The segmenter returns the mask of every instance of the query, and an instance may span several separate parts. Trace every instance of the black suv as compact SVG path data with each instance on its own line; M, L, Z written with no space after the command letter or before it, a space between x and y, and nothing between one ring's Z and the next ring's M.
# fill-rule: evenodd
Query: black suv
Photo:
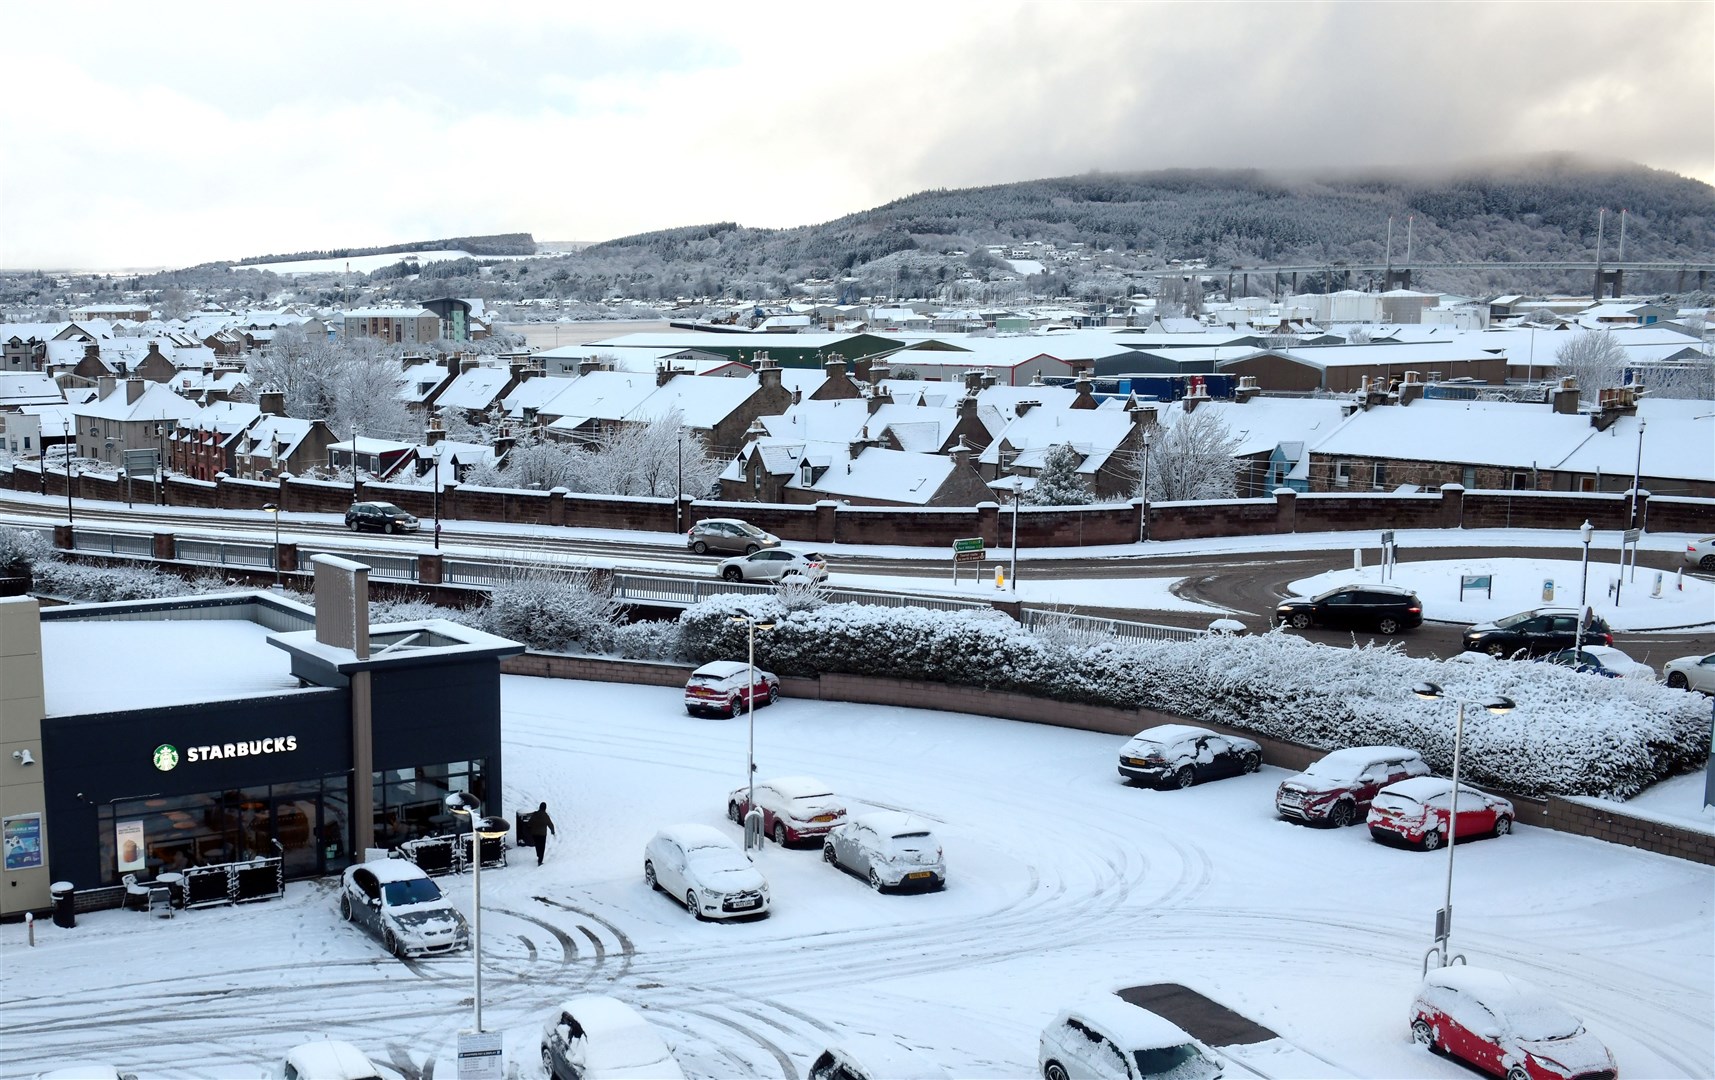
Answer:
M1496 657L1509 657L1521 654L1534 657L1573 648L1578 638L1579 610L1571 608L1537 608L1469 627L1463 634L1463 650L1481 651ZM1613 642L1611 629L1603 619L1592 616L1582 632L1582 644L1611 646Z
M1302 629L1315 625L1335 629L1372 630L1390 636L1404 630L1420 626L1423 620L1422 605L1416 594L1402 587L1376 585L1341 585L1310 598L1292 597L1279 602L1274 613L1275 623Z
M388 502L359 502L351 505L345 515L345 525L354 531L366 529L388 533L399 532L414 532L419 530L420 522L415 516Z

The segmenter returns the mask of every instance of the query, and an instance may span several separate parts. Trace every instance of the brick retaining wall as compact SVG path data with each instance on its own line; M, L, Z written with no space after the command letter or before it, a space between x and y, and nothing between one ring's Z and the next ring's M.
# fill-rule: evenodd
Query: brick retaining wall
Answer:
M1715 865L1715 835L1676 825L1630 815L1618 810L1614 804L1600 800L1551 796L1546 800L1548 826L1557 830L1669 855L1709 865Z

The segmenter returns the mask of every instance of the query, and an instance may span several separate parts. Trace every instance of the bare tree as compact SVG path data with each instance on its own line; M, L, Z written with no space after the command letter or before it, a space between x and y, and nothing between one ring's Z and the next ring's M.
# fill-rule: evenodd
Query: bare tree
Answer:
M400 396L405 377L398 357L369 337L336 342L310 337L295 327L278 329L269 345L247 363L252 392L283 391L287 416L325 420L331 429L343 436L355 430L372 437L414 440L417 427Z
M1625 352L1605 331L1584 331L1573 336L1559 346L1556 352L1558 373L1562 376L1570 375L1576 378L1581 402L1594 402L1601 390L1619 386L1627 360Z
M1220 416L1212 411L1200 411L1181 415L1179 421L1151 441L1148 452L1148 498L1152 501L1211 500L1236 497L1238 465L1235 455L1241 443Z

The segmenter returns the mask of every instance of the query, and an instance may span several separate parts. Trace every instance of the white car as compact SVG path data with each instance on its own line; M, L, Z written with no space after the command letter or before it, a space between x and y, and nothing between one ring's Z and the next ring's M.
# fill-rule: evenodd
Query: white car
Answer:
M794 578L808 582L825 580L828 575L825 557L815 552L801 553L778 547L760 550L750 554L731 557L722 561L718 567L718 575L729 582L779 582Z
M866 879L871 887L879 891L886 888L912 888L939 889L945 887L946 871L942 847L925 822L899 811L883 810L857 816L832 830L823 841L823 853L825 861Z
M438 886L420 867L405 858L377 860L348 867L342 875L338 905L342 919L356 923L380 939L388 951L399 957L449 952L470 946L470 929L465 917L444 898Z
M661 830L646 845L644 871L645 883L681 901L697 919L722 919L765 914L769 909L769 890L765 878L735 841L710 826L684 823Z
M683 1080L683 1073L660 1035L634 1008L615 998L601 995L584 995L562 1002L544 1028L541 1043L541 1058L549 1080Z
M839 1043L830 1046L814 1059L807 1075L807 1080L947 1080L948 1074L941 1066L918 1052L904 1048L896 1042L873 1036L844 1036Z
M1061 1012L1042 1032L1039 1044L1039 1068L1044 1080L1145 1080L1164 1077L1173 1080L1215 1080L1223 1074L1224 1061L1172 1022L1111 994L1093 998L1078 1006Z
M760 781L754 785L755 803L762 813L762 831L782 846L824 836L845 821L847 812L843 804L824 782L806 776L793 776ZM733 823L742 823L751 809L749 786L736 789L729 795L727 817Z
M1702 656L1688 656L1673 660L1664 665L1664 672L1667 685L1671 687L1695 690L1715 695L1715 653Z
M1715 536L1706 536L1688 544L1683 558L1685 563L1706 571L1715 571Z
M1544 661L1585 673L1595 674L1603 677L1640 679L1652 681L1656 678L1654 669L1633 659L1616 647L1599 645L1586 645L1581 650L1567 649L1561 650L1544 657Z
M706 713L737 717L753 702L757 706L776 703L780 694L780 679L773 673L738 661L713 661L696 669L688 679L684 693L684 703L688 713L694 715Z
M282 1080L381 1080L381 1073L364 1053L351 1044L333 1040L324 1040L299 1045L288 1051L276 1075Z
M111 1066L93 1063L83 1063L79 1062L58 1066L48 1071L35 1073L31 1080L137 1080L136 1073L122 1072Z

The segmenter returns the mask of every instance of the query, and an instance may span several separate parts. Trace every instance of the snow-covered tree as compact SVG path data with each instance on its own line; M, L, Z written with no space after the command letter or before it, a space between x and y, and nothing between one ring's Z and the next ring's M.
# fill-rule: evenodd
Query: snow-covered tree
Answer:
M1030 505L1087 505L1095 500L1089 483L1077 472L1086 457L1069 443L1062 443L1051 448L1046 454L1043 465L1037 476L1035 485L1024 493L1022 501Z
M1624 350L1605 331L1584 331L1571 337L1555 350L1559 374L1575 376L1582 402L1596 402L1601 390L1619 386L1627 359Z
M248 362L252 394L267 391L284 392L286 414L295 418L325 420L333 431L344 439L354 431L375 438L416 439L418 425L411 417L399 392L404 384L404 374L396 350L387 349L373 338L361 337L336 342L309 336L296 327L281 327L266 348Z
M1149 445L1147 498L1152 501L1208 500L1235 497L1238 464L1235 458L1240 442L1220 416L1211 410L1185 413L1170 429L1156 429Z
M675 410L646 422L623 425L604 435L592 456L588 490L609 494L672 497L676 485L682 493L701 496L708 492L724 465L711 456L703 436L684 427L682 413Z

